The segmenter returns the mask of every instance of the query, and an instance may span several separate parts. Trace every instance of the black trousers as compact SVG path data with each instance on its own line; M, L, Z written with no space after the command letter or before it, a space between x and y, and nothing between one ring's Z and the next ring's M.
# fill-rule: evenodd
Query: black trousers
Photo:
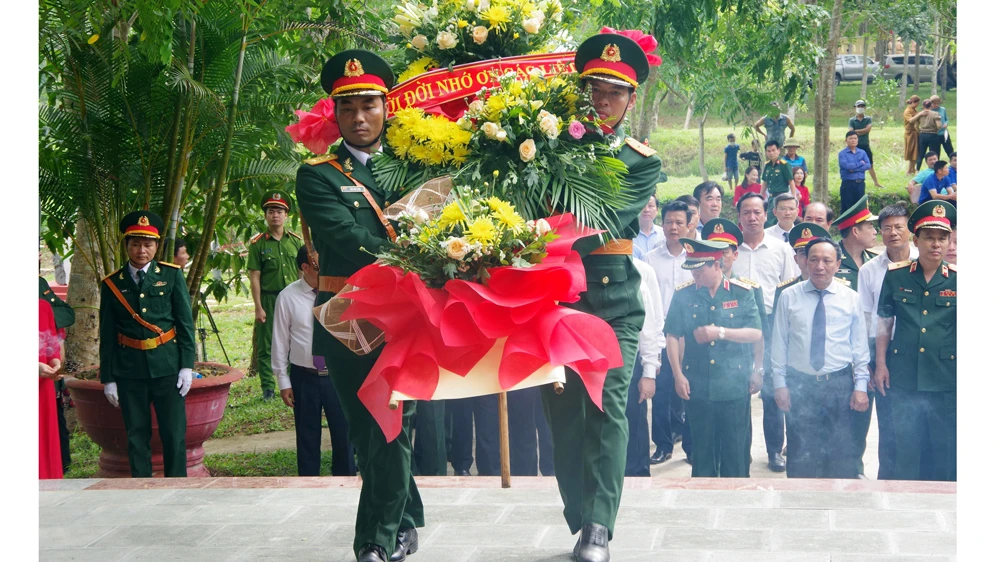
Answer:
M354 449L349 441L347 421L333 384L329 376L320 376L294 364L290 364L289 376L294 400L294 418L295 424L298 476L318 476L320 472L321 452L322 416L325 412L332 445L331 475L336 476L350 476L356 474Z
M497 397L495 395L446 400L446 409L451 412L452 424L452 440L450 461L455 471L470 470L475 459L478 474L484 476L495 476L500 474L499 447L499 419ZM473 459L473 434L475 438L475 456Z
M951 137L950 132L946 139L940 135L938 136L942 138L941 146L945 156L949 159L951 154L954 150Z
M666 368L662 368L656 380L656 391L650 405L652 409L652 440L656 448L672 454L674 447L674 435L682 435L682 448L689 457L691 453L691 443L690 430L685 415L685 407L684 402L676 392L674 378L664 349L661 355L661 364Z
M540 388L539 391L534 413L538 439L539 470L542 476L554 476L555 472L554 468L553 453L553 440L550 427L545 417L541 397Z
M639 402L639 393L638 384L642 377L642 371L641 360L637 358L633 371L628 393L625 412L628 425L628 442L626 454L625 476L650 476L649 426L647 420L647 401ZM673 443L671 438L670 442L672 450Z
M71 463L70 442L70 438L64 413L64 409L61 380L56 385L56 389L57 421L60 443L62 466L64 473L67 471Z
M857 474L851 431L850 400L854 384L851 372L831 374L829 380L795 372L790 369L786 379L792 405L787 415L788 443L787 472L788 478L856 478Z
M941 137L935 133L920 133L918 137L918 154L917 169L919 170L924 162L925 156L929 151L937 154L940 158Z
M841 209L841 215L858 202L865 193L865 180L842 180L840 189Z
M412 426L415 433L411 458L411 471L414 475L433 476L443 476L447 474L447 467L445 409L445 401L417 401L415 414Z
M554 469L552 463L552 437L541 406L541 394L540 387L532 387L508 392L508 420L511 472L512 476L537 476L540 470L543 475L554 475Z

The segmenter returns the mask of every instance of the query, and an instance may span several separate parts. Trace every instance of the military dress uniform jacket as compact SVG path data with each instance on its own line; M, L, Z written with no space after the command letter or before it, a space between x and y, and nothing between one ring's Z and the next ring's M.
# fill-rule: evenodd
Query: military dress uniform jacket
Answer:
M878 257L879 253L869 250L862 250L862 264L857 264L845 248L842 240L838 243L842 257L841 267L835 275L835 277L847 281L850 288L857 292L860 267L872 259Z
M741 280L724 279L713 298L706 287L698 287L693 280L681 286L675 292L666 320L666 330L669 335L685 339L684 355L681 359L683 374L689 379L691 400L726 401L747 397L749 379L753 369L753 357L749 346L727 340L719 340L699 345L694 338L694 330L701 326L717 326L734 329L745 328L762 329L754 288Z
M39 299L43 299L49 302L52 307L54 315L56 328L61 329L65 328L75 323L75 312L73 308L61 299L54 293L45 279L39 276Z
M918 260L908 260L890 265L884 280L878 306L878 315L882 318L895 317L894 333L886 353L886 363L893 389L940 392L955 392L957 387L956 367L957 271L955 265L941 264L928 284Z
M375 260L375 256L388 241L387 232L368 200L352 180L329 163L335 160L346 173L366 186L373 199L383 210L390 201L387 193L377 186L372 172L352 155L343 141L334 153L310 159L297 170L296 195L302 215L309 227L315 249L319 254L320 276L348 277ZM314 324L313 353L317 355L341 350L348 352L347 347L338 342L316 320ZM320 291L316 304L321 305L333 297L336 293Z
M125 265L107 277L120 291L134 312L142 319L166 332L173 328L176 332L174 338L152 349L144 350L129 347L118 342L118 334L137 340L144 340L157 337L157 333L143 326L133 318L107 285L102 281L100 307L100 380L106 384L121 378L136 379L147 379L172 376L176 378L181 368L194 368L195 350L194 328L191 305L185 280L180 267L173 264L151 261L141 287L137 287Z

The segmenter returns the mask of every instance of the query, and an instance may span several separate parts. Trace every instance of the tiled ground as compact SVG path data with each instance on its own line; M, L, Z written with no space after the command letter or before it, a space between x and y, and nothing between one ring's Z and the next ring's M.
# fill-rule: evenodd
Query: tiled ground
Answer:
M765 479L656 479L627 479L612 550L614 561L909 561L954 560L956 556L955 484L949 483ZM218 478L173 480L78 480L40 482L40 560L136 561L201 560L213 562L270 560L323 561L354 561L350 548L360 481L346 478ZM553 478L514 478L512 489L500 489L498 479L488 478L418 477L428 525L420 531L420 549L408 559L419 562L569 561L574 540L562 520L560 498Z

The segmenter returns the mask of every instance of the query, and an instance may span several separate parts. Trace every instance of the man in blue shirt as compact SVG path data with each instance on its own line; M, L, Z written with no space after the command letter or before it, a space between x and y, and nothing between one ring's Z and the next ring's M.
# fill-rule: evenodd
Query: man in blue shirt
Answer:
M948 176L954 186L957 186L957 151L949 153L950 160L949 163L949 172Z
M654 224L654 220L658 213L658 201L655 195L652 195L638 217L640 229L633 241L633 258L645 261L645 255L659 245L665 244L665 238L662 227Z
M934 164L934 174L928 177L922 184L920 197L918 203L921 204L932 199L943 200L949 200L953 205L957 203L957 196L948 172L949 164L944 161L939 161Z
M858 133L853 130L848 130L845 140L847 147L840 151L838 158L842 182L840 190L841 208L841 214L856 204L865 193L865 172L871 168L871 163L866 152L858 149Z
M950 155L954 150L948 127L948 118L946 109L941 105L942 101L939 96L934 95L929 98L931 102L931 109L939 114L941 118L941 127L937 133L941 140L941 145L946 155Z
M730 189L734 191L735 185L738 181L739 173L738 156L740 148L736 141L735 134L731 133L726 136L728 143L724 149L726 178L728 181Z

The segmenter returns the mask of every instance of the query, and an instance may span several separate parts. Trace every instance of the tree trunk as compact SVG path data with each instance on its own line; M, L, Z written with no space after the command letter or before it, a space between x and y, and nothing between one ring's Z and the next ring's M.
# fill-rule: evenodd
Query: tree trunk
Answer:
M706 109L704 114L699 120L699 166L703 182L708 180L708 175L705 162L705 141L704 128L708 113L708 109Z
M68 328L65 347L67 364L67 369L72 371L99 364L99 321L100 281L104 276L96 242L92 237L91 225L83 218L76 223L76 241L78 246L75 251L76 259L73 260L66 301L73 307L76 313L76 322ZM94 266L98 267L98 271L94 271Z
M939 73L938 62L940 54L940 46L942 42L939 35L940 23L940 16L935 14L932 33L934 44L932 52L932 61L935 72L932 76L931 83L931 95L934 96L938 94L938 79Z
M651 67L647 78L642 100L642 104L635 130L635 137L641 141L646 142L652 133L656 129L657 121L657 102L658 93L657 89L658 83L658 67Z
M916 46L914 60L914 70L915 74L914 79L914 91L919 93L921 82L921 47L922 47L921 43L917 43Z
M830 118L830 106L834 88L833 79L837 48L842 35L843 0L834 0L833 8L831 12L830 26L826 44L826 53L820 64L816 99L815 136L814 160L812 177L814 182L815 200L825 202L829 201L829 188L828 184L830 140L829 136Z
M862 63L862 75L861 82L860 99L865 99L867 91L869 71L868 68L867 56L869 43L869 37L867 33L867 26L865 26L866 30L863 40L863 47L861 55Z
M689 99L687 111L683 128L685 130L689 129L691 119L692 119L694 108L694 95L692 94Z
M905 107L905 102L907 98L908 80L909 42L908 40L904 42L903 49L903 61L904 59L903 73L900 82L900 89L899 108Z

